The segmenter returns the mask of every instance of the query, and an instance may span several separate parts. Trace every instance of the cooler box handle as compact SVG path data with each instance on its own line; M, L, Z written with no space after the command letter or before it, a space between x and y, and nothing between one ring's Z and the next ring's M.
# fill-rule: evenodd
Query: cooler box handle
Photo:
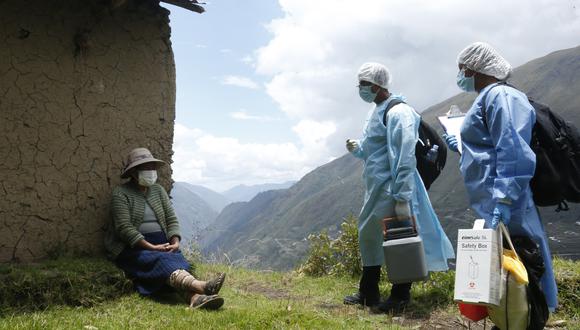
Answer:
M383 239L386 240L388 235L392 239L418 236L419 234L417 228L415 215L410 216L412 217L389 217L385 218L381 221L383 230ZM410 219L412 223L412 227L405 227L389 228L389 223L408 220ZM409 228L413 229L411 233L409 233Z

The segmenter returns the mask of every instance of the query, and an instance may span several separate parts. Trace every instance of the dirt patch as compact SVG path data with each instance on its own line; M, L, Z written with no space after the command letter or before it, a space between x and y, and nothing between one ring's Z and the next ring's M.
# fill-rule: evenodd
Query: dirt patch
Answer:
M250 282L241 289L249 293L259 294L271 299L297 299L291 295L287 290L275 288L266 285L262 283L256 282Z
M476 330L491 329L493 324L489 319L485 325L484 321L476 322L470 322L462 317L444 312L433 312L428 317L422 318L418 318L410 312L406 312L399 316L395 316L392 318L392 322L398 324L414 329L469 329Z
M344 309L345 304L327 303L321 303L316 305L317 308L328 310L335 310Z

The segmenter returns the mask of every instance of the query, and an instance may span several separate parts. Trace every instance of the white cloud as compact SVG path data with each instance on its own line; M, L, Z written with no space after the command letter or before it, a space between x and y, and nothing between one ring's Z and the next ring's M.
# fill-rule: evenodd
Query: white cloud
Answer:
M368 61L382 62L389 67L393 76L392 91L404 94L419 111L459 92L455 84L457 54L467 45L476 41L488 41L511 63L516 66L559 49L577 46L580 40L580 7L575 1L525 0L512 1L460 0L425 1L366 0L362 2L339 0L278 0L284 13L282 18L272 20L267 26L273 37L268 43L242 59L268 80L264 89L294 125L292 129L297 136L297 143L267 144L247 144L233 138L221 137L184 127L176 128L174 166L176 179L196 182L219 188L241 183L279 182L298 178L314 168L345 153L344 140L359 137L367 113L371 106L358 99L356 73L361 64ZM259 88L257 83L246 77L228 76L221 83L254 89ZM239 111L229 114L236 119L257 120L261 117Z
M261 116L248 114L246 110L244 109L239 110L241 111L231 112L229 113L230 115L233 119L242 120L248 120L262 122L268 122L281 120L281 118L279 118L268 116Z
M253 65L255 62L254 58L250 55L246 55L239 60L244 63L249 65Z
M299 124L295 127L296 131L308 131L301 143L242 143L238 139L229 137L219 137L197 129L192 129L178 123L175 126L173 168L173 180L178 181L184 181L203 185L219 191L227 189L238 184L275 183L299 179L315 167L331 160L325 156L329 153L324 142L325 135L332 131L332 127L325 123L308 122ZM319 130L318 134L311 132L312 129Z
M336 131L336 128L333 122L317 122L309 120L303 120L293 127L293 131L297 133L303 145L307 146L316 145L325 145L325 139Z
M340 156L344 151L343 140L360 135L365 116L370 107L359 100L356 88L356 73L361 64L368 61L382 62L389 68L394 78L391 90L406 95L411 105L420 111L459 92L455 84L457 54L467 45L476 41L486 41L494 46L515 66L558 49L578 46L580 39L580 6L574 6L572 1L554 1L546 0L490 2L486 0L465 1L461 0L432 1L416 0L403 1L387 0L369 0L359 3L343 0L278 0L285 15L267 25L272 37L269 43L255 52L255 65L257 73L271 77L266 84L266 90L288 117L298 121L332 122L336 130L326 138L332 156Z
M257 89L259 88L258 84L249 78L245 77L237 76L229 75L231 76L227 76L222 80L222 84L227 85L231 85L246 88L253 89Z
M227 48L223 48L225 49L220 49L220 52L223 54L227 54L232 52L232 50Z

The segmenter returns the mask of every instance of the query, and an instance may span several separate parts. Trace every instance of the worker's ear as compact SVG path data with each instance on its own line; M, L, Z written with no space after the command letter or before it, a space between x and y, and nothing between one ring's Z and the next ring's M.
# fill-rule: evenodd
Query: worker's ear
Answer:
M471 77L477 74L477 72L470 69L466 67L465 70L465 77Z

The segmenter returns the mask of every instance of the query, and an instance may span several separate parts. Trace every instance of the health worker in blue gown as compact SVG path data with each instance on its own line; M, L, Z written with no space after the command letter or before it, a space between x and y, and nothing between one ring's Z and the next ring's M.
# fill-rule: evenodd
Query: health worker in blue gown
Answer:
M360 213L358 226L360 250L362 258L363 269L358 292L344 299L345 304L358 304L377 307L380 311L387 312L399 311L407 305L410 299L411 283L397 284L393 285L390 295L384 302L380 303L379 284L381 266L384 262L383 247L382 219L389 217L409 218L413 214L416 218L419 233L423 240L428 271L448 271L447 260L455 257L452 245L443 230L433 209L422 181L416 168L415 147L418 140L418 131L420 117L413 108L403 102L394 106L386 113L386 126L383 122L386 109L391 101L404 98L389 92L390 73L385 66L377 63L366 63L359 69L358 76L360 97L366 102L377 105L369 112L361 140L347 140L347 149L356 157L361 158L364 162L363 178L366 190L364 204ZM402 258L401 263L407 262Z
M554 311L557 306L557 289L554 277L550 252L546 235L533 199L529 183L534 174L536 162L536 157L529 145L535 120L535 112L526 95L518 90L504 83L511 73L511 66L496 50L486 43L478 42L468 46L458 55L458 67L457 84L463 91L479 93L467 114L460 130L462 147L460 162L460 168L472 207L486 222L487 228L496 228L501 221L508 227L511 236L522 235L531 238L539 247L544 260L545 271L540 280L550 311ZM457 140L455 136L443 136L451 150L457 151Z

